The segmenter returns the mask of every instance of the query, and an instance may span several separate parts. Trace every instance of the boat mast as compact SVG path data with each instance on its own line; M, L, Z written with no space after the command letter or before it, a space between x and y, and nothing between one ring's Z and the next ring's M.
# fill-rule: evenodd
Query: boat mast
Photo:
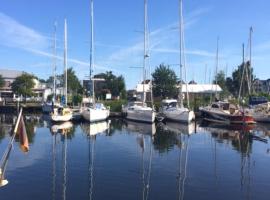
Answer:
M180 106L181 107L183 107L183 102L182 98L183 100L182 93L182 67L183 69L182 60L182 46L183 48L182 39L182 19L183 21L182 16L182 0L179 0L179 34L180 32L179 38L180 36L179 41L180 53L179 57L180 61L180 76L179 93L178 98Z
M90 40L91 40L90 43L91 41L90 48L90 82L92 82L92 98L93 104L95 103L95 99L94 82L93 72L94 64L94 5L93 0L91 0L90 3L91 4L90 7L91 23Z
M217 37L217 43L216 58L216 62L215 77L215 98L217 98L217 83L218 85L217 80L218 69L219 61L219 37Z
M242 92L243 81L245 73L245 66L246 68L245 59L245 46L243 42L242 47L242 60L243 70L242 72L240 86L238 96L238 101L240 105L241 92Z
M65 72L64 70L65 82L65 93L64 91L65 99L65 106L67 106L67 22L65 18L64 25L64 68Z
M250 50L249 48L250 52L249 51L250 55L249 62L249 67L250 71L249 71L250 73L248 77L249 77L249 81L248 79L250 88L250 93L254 92L253 91L252 84L253 86L251 74L252 64L252 39L253 29L251 25L250 30L249 40L250 46Z
M56 71L57 63L57 59L56 54L57 56L56 47L56 35L57 23L55 20L54 27L54 53L53 51L54 57L54 65L53 69L54 67L53 74L53 100L52 98L53 102L55 102L56 96Z
M145 87L146 71L145 73L146 65L146 60L149 56L147 50L147 0L144 0L144 52L143 69L143 100L142 98L143 103L144 103L146 99L144 98L146 98L145 91Z

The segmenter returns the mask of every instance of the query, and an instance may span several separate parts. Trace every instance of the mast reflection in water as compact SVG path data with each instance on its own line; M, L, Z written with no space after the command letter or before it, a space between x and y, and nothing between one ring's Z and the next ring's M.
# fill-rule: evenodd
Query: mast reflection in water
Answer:
M254 127L223 127L213 124L186 125L177 123L156 124L145 124L117 119L91 124L82 122L78 123L69 122L60 124L52 124L46 120L46 116L26 115L25 120L30 149L28 153L21 153L19 140L15 140L11 155L8 160L8 164L5 170L4 178L8 177L9 184L0 188L1 199L91 199L187 199L269 199L270 173L268 173L270 164L270 153L269 138L270 126L258 124ZM10 138L10 132L17 118L10 115L0 115L0 152L2 155Z

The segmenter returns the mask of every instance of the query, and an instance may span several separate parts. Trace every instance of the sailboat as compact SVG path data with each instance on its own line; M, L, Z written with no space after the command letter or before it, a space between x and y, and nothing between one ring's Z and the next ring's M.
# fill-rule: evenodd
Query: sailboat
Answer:
M95 122L102 121L106 120L109 116L110 112L111 111L107 108L101 103L96 103L95 100L95 87L93 74L92 74L94 66L94 23L93 25L94 19L94 12L93 14L94 9L94 5L93 0L91 0L91 36L90 55L90 81L92 81L92 101L89 101L88 105L87 106L82 108L82 115L84 119L90 122Z
M57 60L56 55L57 57L56 52L56 23L55 21L54 30L54 56L53 73L53 97L51 101L52 102L44 102L42 105L42 111L43 113L47 113L48 114L52 112L54 107L58 107L59 105L59 104L55 102L56 92L56 58Z
M144 53L143 60L144 58L143 71L143 94L142 101L140 101L130 102L128 105L124 107L122 111L126 117L127 119L132 120L143 122L152 123L154 122L156 117L156 113L153 106L153 99L151 96L152 106L153 107L148 107L145 101L146 96L145 91L145 85L146 81L145 80L146 76L145 74L146 62L149 57L147 47L147 0L144 0ZM150 85L152 85L152 82L150 82ZM152 86L151 89L152 91Z
M217 98L217 89L216 91L215 98L216 100L209 105L205 107L201 107L199 108L201 115L202 116L204 120L211 122L224 124L229 125L241 124L240 125L254 124L255 122L253 117L248 110L245 110L239 106L240 105L230 103L226 101L219 101ZM216 68L216 75L217 73L218 64L219 42L219 38L217 41ZM241 86L240 89L238 99L240 103ZM244 57L243 59L243 63L245 66ZM244 72L242 75L242 79L243 81ZM217 85L217 77L216 79L216 87Z
M72 110L68 107L67 106L67 23L65 18L64 27L64 65L65 69L64 72L65 82L64 80L65 84L64 90L65 88L64 95L64 106L61 106L57 108L53 108L53 112L51 114L51 120L55 122L61 122L70 121L72 118Z
M270 121L270 102L266 99L268 98L258 97L254 97L250 96L250 103L254 103L253 104L249 110L249 111L253 117L256 122L262 122L269 123ZM251 68L252 48L251 49L252 41L252 35L253 31L252 27L250 27L249 38L249 52L250 56L249 61L246 67L249 66L249 68ZM247 74L248 81L250 81L249 84L249 90L251 87L251 79L250 75ZM246 68L246 70L248 74L248 70Z
M180 41L180 86L179 88L178 103L176 99L166 99L162 101L162 105L160 111L165 117L165 119L182 122L189 123L195 119L195 115L193 111L188 108L183 107L183 97L182 86L183 80L182 82L183 61L184 59L184 64L185 66L185 61L184 46L185 48L184 41L184 28L183 17L182 4L182 0L180 0L179 3L179 21ZM188 105L189 107L189 101L187 87L186 88Z

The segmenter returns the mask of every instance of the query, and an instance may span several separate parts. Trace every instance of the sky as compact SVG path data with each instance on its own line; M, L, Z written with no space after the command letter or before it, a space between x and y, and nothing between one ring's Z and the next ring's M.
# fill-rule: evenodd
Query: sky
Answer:
M68 66L72 66L80 79L85 79L89 73L90 29L90 0L84 0L42 0L1 0L0 13L0 69L14 69L32 73L46 80L53 72L53 44L54 24L57 20L57 73L63 73L63 41L64 19L67 18L68 30ZM228 77L234 69L242 62L242 43L248 46L249 28L253 26L252 45L252 64L257 78L264 79L270 78L270 73L268 69L270 61L270 0L183 0L183 7L185 30L185 45L187 80L194 80L199 83L208 83L213 80L216 63L216 43L219 36L219 61L218 70L224 70ZM128 89L133 89L142 79L143 52L144 0L94 0L94 8L95 62L94 73L111 71L115 74L124 76ZM179 29L178 25L179 13L179 0L148 0L149 48L150 60L149 58L150 73L161 63L168 65L179 75ZM250 56L246 54L246 59Z

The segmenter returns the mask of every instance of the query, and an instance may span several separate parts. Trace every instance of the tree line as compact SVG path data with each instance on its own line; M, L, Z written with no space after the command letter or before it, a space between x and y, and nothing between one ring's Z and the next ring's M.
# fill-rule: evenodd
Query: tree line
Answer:
M105 80L101 82L95 82L95 89L97 98L104 100L106 96L106 93L111 93L113 97L117 97L126 98L126 91L125 80L123 76L118 76L114 75L111 71L107 71L109 72L97 74L94 78L102 78ZM54 82L54 77L50 76L47 80L41 79L31 74L25 72L20 76L16 77L16 79L12 82L11 87L13 93L19 96L23 96L24 98L29 97L35 96L33 89L35 85L34 79L37 79L41 83L46 84L49 88L53 88ZM67 88L69 100L73 102L81 102L83 95L86 95L89 88L84 88L72 67L67 69ZM64 80L65 74L61 74L56 76L56 88L64 87ZM0 88L4 87L5 81L1 74L0 77ZM52 95L49 95L49 101L52 97Z
M254 81L255 77L253 73L253 69L248 61L237 66L230 76L226 77L226 76L223 70L219 71L215 76L213 83L217 83L221 87L222 91L220 95L222 99L231 96L237 98L240 92L241 92L241 96L246 97L252 94L252 84ZM153 91L154 97L169 98L176 98L178 94L177 84L181 81L177 77L175 71L171 69L169 65L160 64L152 74ZM103 100L106 98L106 94L109 93L114 97L119 97L122 99L127 99L127 94L125 80L122 75L118 76L114 75L111 70L104 73L96 74L93 78L103 79L103 81L95 81L95 93L97 98ZM74 69L71 66L67 71L67 76L68 82L67 87L68 93L72 101L80 101L83 95L86 95L89 88L84 88L75 73ZM26 73L24 73L15 79L11 86L14 93L25 97L34 95L32 90L34 86L34 78L38 79L37 77ZM57 81L57 87L64 86L64 74L61 74L56 77ZM47 80L39 79L39 81L52 87L54 78L51 75ZM4 87L4 81L2 76L0 74L0 87ZM242 87L242 90L240 91L240 87Z

